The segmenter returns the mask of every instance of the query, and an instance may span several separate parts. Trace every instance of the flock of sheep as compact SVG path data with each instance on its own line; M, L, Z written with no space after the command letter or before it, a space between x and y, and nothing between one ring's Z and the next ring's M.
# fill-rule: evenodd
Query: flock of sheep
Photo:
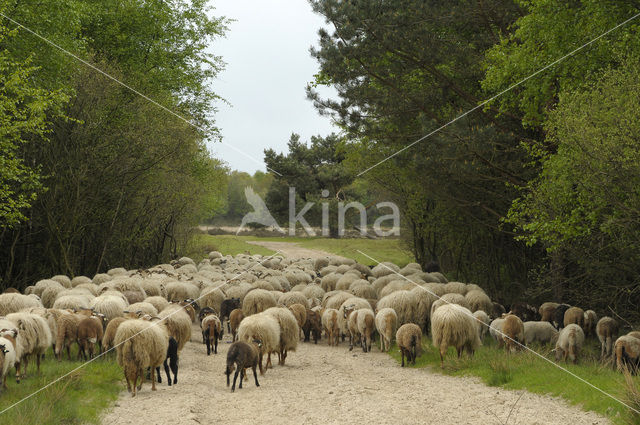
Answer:
M0 295L0 364L3 389L11 369L15 367L17 382L26 377L29 360L35 360L39 372L41 358L50 346L58 360L72 357L72 346L77 345L77 358L89 359L115 349L118 363L122 366L129 392L135 397L149 370L153 391L161 380L160 367L164 366L168 384L176 384L180 352L191 338L192 323L199 323L207 353L215 355L226 326L234 341L227 353L227 386L234 369L233 391L240 376L240 389L247 369L253 369L255 384L259 385L256 369L262 374L272 366L271 355L277 355L279 365L284 365L289 352L295 351L300 340L319 342L324 334L329 345L334 346L348 338L350 351L357 345L368 353L377 334L381 351L388 351L394 338L401 352L402 362L415 363L423 348L422 339L428 332L443 361L449 347L455 347L458 357L465 351L472 355L488 333L511 353L533 343L555 344L556 360L577 362L586 336L595 335L601 341L601 359L634 371L640 366L640 331L618 337L618 323L610 317L597 318L595 312L563 304L545 303L537 309L525 303L515 303L507 313L504 307L492 300L479 285L449 281L439 272L424 272L416 262L401 268L389 262L370 267L345 258L293 259L244 255L226 256L214 251L197 264L188 257L142 270L113 269L92 278L56 276L27 287L23 295L11 287Z

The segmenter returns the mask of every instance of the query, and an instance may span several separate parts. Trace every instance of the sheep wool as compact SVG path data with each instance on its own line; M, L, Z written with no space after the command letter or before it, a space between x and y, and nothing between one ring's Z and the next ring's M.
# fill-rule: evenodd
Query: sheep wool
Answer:
M375 322L376 328L380 336L380 348L384 353L390 349L393 336L395 334L398 320L396 312L391 308L383 308L379 309L375 317Z
M431 320L431 331L434 347L439 349L441 360L441 367L443 367L443 360L449 346L455 346L459 358L464 350L473 356L475 350L481 343L474 317L468 308L453 304L447 304L438 308L432 313Z
M262 313L258 313L244 318L241 322L238 328L238 340L250 343L256 340L261 342L259 363L261 375L265 373L265 367L263 367L263 359L264 355L274 352L278 352L280 347L280 327L277 319L270 315Z

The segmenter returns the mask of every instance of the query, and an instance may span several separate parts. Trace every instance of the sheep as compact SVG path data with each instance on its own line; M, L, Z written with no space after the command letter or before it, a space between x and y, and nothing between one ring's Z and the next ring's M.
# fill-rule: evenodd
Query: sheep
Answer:
M421 341L422 335L421 329L418 325L411 323L401 325L396 334L396 341L401 353L401 367L405 367L405 355L407 358L407 364L411 363L415 365L416 358L421 355L422 349L422 345Z
M191 325L192 321L188 314L185 311L183 307L176 304L171 304L157 315L162 319L162 323L166 326L169 335L175 338L178 344L178 352L181 352L183 348L190 339L191 337Z
M99 346L98 354L101 354L102 350L102 340L104 335L102 322L100 317L96 316L92 316L81 320L78 325L77 336L77 340L79 347L79 352L78 356L84 360L93 358L94 353L94 349L96 342Z
M504 339L502 333L502 328L504 324L504 318L497 318L492 321L490 325L489 332L491 336L495 339L498 344L499 349L500 347L501 349L504 343Z
M574 364L577 363L581 348L584 342L584 333L581 327L576 324L568 324L559 332L556 344L556 361L570 359Z
M543 344L554 342L558 336L558 332L552 324L547 321L528 321L523 323L524 331L524 342L527 346L535 341Z
M36 298L30 295L25 295L13 293L9 293L5 294L0 294L0 316L5 316L11 313L15 313L27 308L36 307L43 307L42 303Z
M174 281L167 283L165 287L168 301L179 301L191 298L196 300L199 296L199 291L198 287L190 283L181 281Z
M128 304L120 297L102 294L91 301L89 305L95 312L104 314L108 321L121 316L122 316L124 310L127 309Z
M371 351L371 342L372 334L375 329L375 317L373 312L370 309L366 308L364 309L360 309L356 312L357 314L357 327L358 331L361 336L361 341L363 350L365 353Z
M168 307L170 303L164 297L160 296L150 296L145 299L144 302L148 303L154 306L158 312L162 311L163 310L167 307Z
M46 289L50 288L63 289L61 290L67 289L60 283L56 281L49 279L44 279L37 282L36 283L33 288L32 293L36 295L41 297Z
M628 370L633 375L635 375L640 367L640 339L628 334L620 337L615 341L614 350L617 369L620 371Z
M584 325L583 329L586 336L594 335L595 331L595 326L598 320L597 315L594 310L588 310L584 312Z
M165 291L160 279L144 279L138 283L140 283L140 287L144 290L147 297L154 296L161 296L166 295L166 291Z
M207 355L210 355L212 350L216 355L217 353L218 340L222 339L223 334L223 330L222 325L219 318L214 314L210 314L203 318L201 325L202 333L204 339L206 344L207 350Z
M422 323L420 322L426 318L418 318L415 314L418 309L418 305L419 299L415 292L402 290L390 294L380 299L377 304L378 311L385 308L391 308L397 313L397 322L398 326L408 323Z
M536 321L540 320L538 309L526 303L521 302L517 302L512 304L511 309L509 313L514 315L521 319L521 321Z
M416 285L413 283L403 279L399 280L395 280L386 285L379 291L378 296L381 299L392 293L403 290L407 291L414 288Z
M371 306L367 300L361 298L355 297L351 297L344 301L338 310L339 312L339 322L340 330L343 334L347 334L347 320L346 322L347 315L345 315L345 308L351 306L355 310L363 308L367 308L372 310Z
M339 324L339 311L335 309L331 308L327 308L322 315L322 325L328 338L328 344L331 346L336 346L338 343L339 331L340 333Z
M18 333L12 333L11 336L2 334L0 334L0 380L2 383L2 388L6 389L7 387L6 380L10 369L14 367L17 359L16 352L16 344L15 339Z
M52 308L55 301L61 292L65 291L65 288L58 284L58 286L53 286L46 287L42 293L41 297L41 301L44 307L48 308Z
M501 318L504 313L505 315L506 311L505 307L501 304L497 302L493 302L493 307L491 317L493 319Z
M432 313L431 320L431 333L434 346L439 349L441 361L441 367L444 367L444 357L449 346L455 346L459 359L464 349L472 356L475 350L481 343L478 333L475 321L470 310L464 307L453 304L447 304L438 308Z
M256 369L259 361L259 354L262 343L258 338L250 343L241 341L235 342L230 346L227 355L227 361L225 374L227 379L227 388L230 384L230 375L233 370L234 364L236 369L231 390L233 392L235 391L235 387L238 376L240 373L240 380L239 387L241 390L243 377L246 368L251 367L253 372L256 386L260 386L258 381Z
M234 310L240 308L242 304L240 298L230 298L222 301L220 308L220 313L219 317L222 323L224 323L224 320L227 319L227 327L229 332L231 332L229 319L230 317L230 313Z
M264 375L266 369L263 365L263 361L264 355L279 351L280 343L280 327L278 321L271 315L262 313L258 313L244 318L241 322L238 328L238 340L250 343L256 339L262 342L259 348L259 358L258 362L261 375Z
M232 335L232 342L235 342L237 339L237 331L239 326L241 322L244 318L243 312L241 308L237 308L230 313L229 318L230 332Z
M564 316L563 322L565 327L570 324L576 324L582 328L584 327L584 310L578 307L572 307L567 309Z
M302 327L304 335L304 341L307 342L309 341L312 334L316 345L318 341L321 338L322 329L321 318L321 314L317 312L307 308L305 322Z
M456 293L447 293L432 303L430 315L432 316L437 309L441 306L449 304L456 304L467 309L471 309L470 308L469 304L464 296L460 294Z
M349 336L349 351L353 351L353 345L356 339L356 338L360 339L360 334L357 325L358 308L357 310L354 305L350 305L345 307L344 308L342 313L345 323L346 321L346 332Z
M287 308L294 314L300 330L302 333L302 329L306 321L307 311L308 308L304 305L300 304L293 304Z
M604 316L597 322L596 329L596 333L601 344L601 353L600 360L604 361L613 354L613 344L614 340L618 334L618 324L616 320L608 316Z
M77 340L77 331L80 321L86 317L76 314L63 314L58 319L57 325L58 329L58 333L56 337L55 348L55 354L60 362L62 355L62 351L66 349L67 353L68 359L71 360L70 350L71 344Z
M214 311L219 312L221 311L221 306L225 299L225 294L220 288L216 287L206 287L201 290L199 299L201 307L211 307Z
M128 391L135 397L136 393L136 386L139 391L144 381L144 372L147 367L151 368L152 391L156 391L156 375L152 372L162 364L166 357L169 343L169 337L163 328L147 321L136 319L123 322L117 329L114 342L117 347L117 362L123 369ZM138 378L140 378L140 383L138 386Z
M545 321L549 322L553 324L553 320L556 308L561 304L553 302L545 302L539 307L540 321Z
M564 318L565 312L572 307L566 304L561 304L556 307L556 308L554 312L553 321L554 326L559 330L563 327L564 323Z
M375 266L371 271L372 275L377 278L392 274L396 274L399 272L400 268L396 265L390 262L382 262Z
M130 319L123 317L117 317L109 321L103 335L102 344L102 349L106 352L110 351L114 346L115 335L118 327L124 322Z
M93 277L92 282L93 283L97 285L108 282L112 280L112 276L109 275L105 273L99 273L101 274L97 274Z
M169 336L167 353L163 364L169 386L173 385L172 384L170 372L173 372L174 377L173 380L173 384L177 384L177 377L179 364L178 349L178 344L174 337ZM158 378L158 382L161 383L160 368L156 366L156 370Z
M92 280L86 276L76 276L72 279L71 280L71 287L75 287L81 284L92 283Z
M472 312L475 312L479 310L486 312L492 311L493 305L491 299L487 296L485 292L481 290L470 290L465 294L465 298L469 305Z
M6 319L14 324L18 332L16 340L16 359L17 371L16 378L18 382L27 375L27 370L30 356L34 356L36 360L38 375L40 372L40 364L42 355L52 343L52 338L49 327L45 319L39 315L28 313L19 312L6 315ZM24 367L20 373L19 369L24 362Z
M52 308L59 309L75 309L77 310L82 309L89 308L90 304L90 299L88 295L75 294L73 295L64 295L57 298L54 303Z
M454 293L459 294L463 296L467 293L468 289L467 290L467 285L461 282L449 282L444 285L445 293Z
M375 322L376 328L380 336L380 349L383 353L390 349L393 336L396 330L398 319L395 310L391 308L382 308L377 311L375 318Z
M343 291L336 291L333 293L326 293L322 305L324 308L328 308L339 309L342 304L348 299L354 297L351 293Z
M481 310L476 310L473 314L478 332L479 337L482 342L488 332L491 321L488 315L485 311Z
M300 331L295 317L289 309L280 307L273 307L264 311L264 313L272 316L278 321L280 328L280 343L278 355L279 359L279 365L285 365L286 358L289 351L295 351L298 344ZM267 363L270 364L270 358Z
M255 289L247 293L243 301L242 307L245 317L262 312L269 308L274 307L277 305L275 297L271 291L260 289ZM299 294L303 297L305 295Z
M196 319L196 314L195 309L190 300L186 300L175 303L176 304L183 308L183 310L189 317L192 323L194 323Z
M524 326L522 320L517 316L513 314L507 314L505 318L502 329L503 337L507 352L514 352L521 348L524 340Z
M319 285L315 284L309 284L302 290L302 294L309 299L315 298L320 299L324 296L325 292Z

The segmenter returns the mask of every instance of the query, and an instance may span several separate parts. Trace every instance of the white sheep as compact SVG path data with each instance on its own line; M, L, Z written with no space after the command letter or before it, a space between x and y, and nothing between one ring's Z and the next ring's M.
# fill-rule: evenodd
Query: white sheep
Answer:
M561 330L558 336L558 339L556 343L556 360L558 361L562 359L566 362L569 358L573 363L577 363L581 349L584 343L584 333L581 327L576 324L569 324Z
M547 321L528 321L523 323L524 327L524 342L526 346L533 342L546 343L551 343L555 341L558 336L558 332L552 324Z
M395 334L398 321L396 311L391 308L383 308L379 309L375 317L375 322L377 330L380 335L380 348L384 353L390 349L393 336Z

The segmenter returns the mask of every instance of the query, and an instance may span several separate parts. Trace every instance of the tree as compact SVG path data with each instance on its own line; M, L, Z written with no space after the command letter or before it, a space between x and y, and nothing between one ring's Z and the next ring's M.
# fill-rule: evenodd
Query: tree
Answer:
M618 70L608 70L596 82L589 84L585 90L563 94L556 110L550 112L546 128L548 135L547 143L559 147L554 155L539 149L538 158L541 162L541 174L530 182L520 198L515 201L508 217L522 232L521 238L532 244L540 243L551 252L561 251L568 264L564 277L568 300L604 309L609 306L637 317L637 306L640 299L640 270L638 266L640 225L640 137L640 62L632 57Z

